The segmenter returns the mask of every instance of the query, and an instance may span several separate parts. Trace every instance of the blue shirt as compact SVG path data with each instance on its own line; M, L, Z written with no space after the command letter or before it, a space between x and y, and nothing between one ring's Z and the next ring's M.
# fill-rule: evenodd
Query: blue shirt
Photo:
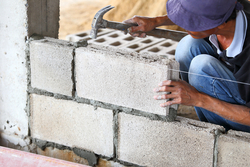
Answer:
M235 29L235 32L233 40L229 47L226 50L226 55L227 57L231 57L233 58L238 55L238 54L242 52L242 50L244 43L246 35L247 27L247 19L245 14L243 10L242 10L237 13ZM213 34L209 36L209 38L210 42L217 48L217 52L218 54L222 53L219 46L217 36L214 34Z

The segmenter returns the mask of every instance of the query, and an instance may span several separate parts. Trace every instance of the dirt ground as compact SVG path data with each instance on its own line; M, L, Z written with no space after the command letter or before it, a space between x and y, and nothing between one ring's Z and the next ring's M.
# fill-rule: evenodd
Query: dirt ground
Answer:
M65 39L67 35L89 30L91 29L92 20L97 11L106 6L111 5L116 7L104 15L104 19L121 22L134 16L135 15L154 17L155 16L166 15L166 9L165 5L168 0L111 0L107 1L103 0L60 0L60 20L59 39ZM191 107L180 105L178 112L178 115L181 116L194 119L198 119L193 107ZM169 26L164 28L176 30L182 30L179 26Z

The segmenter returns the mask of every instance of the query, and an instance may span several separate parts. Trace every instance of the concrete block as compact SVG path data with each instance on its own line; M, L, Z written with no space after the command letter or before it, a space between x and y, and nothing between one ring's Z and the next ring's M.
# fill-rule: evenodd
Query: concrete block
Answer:
M10 0L6 1L2 0L0 2L0 58L0 124L0 131L5 134L12 135L19 137L28 135L28 118L27 114L25 110L27 101L27 83L26 52L27 47L25 39L27 36L28 29L27 28L27 16L26 1L22 1Z
M31 72L31 85L32 87L44 90L51 92L65 95L72 96L73 85L72 76L72 69L73 53L74 47L69 44L68 42L54 39L50 38L30 42L30 50Z
M82 40L86 40L91 41L96 39L92 39L89 37L90 33L90 29L89 31L85 31L74 34L71 34L66 36L66 40L73 42L77 42ZM112 33L115 30L107 29L99 29L97 35L97 39L102 38L100 37L106 34Z
M167 39L150 47L146 48L139 53L142 53L147 52L151 54L154 54L164 56L168 58L169 59L175 59L175 50L177 46L178 42L170 39Z
M110 47L92 45L85 48L76 49L76 84L77 96L90 99L125 107L132 108L143 111L156 114L163 115L169 114L169 108L161 108L160 105L161 101L154 100L153 97L156 94L152 91L162 81L168 79L178 79L179 75L178 72L169 71L169 69L178 69L178 64L177 62L155 56L151 56L146 54L142 55L132 52L128 52L124 50L113 49Z
M103 155L111 157L113 154L113 112L110 110L100 108L96 109L92 106L78 103L73 101L61 100L55 99L51 97L42 96L34 94L30 96L31 114L31 136L38 139L52 142L71 147L76 147Z
M138 43L141 47L146 45L148 44L144 43L140 44L140 40L141 41L143 40L141 38L136 38L129 35L125 35L124 32L120 31L113 31L107 34L103 35L96 39L92 39L88 41L89 43L103 46L107 46L115 48L120 48L127 49L133 51L135 51L137 47L129 47L127 46L138 45L138 49L139 47ZM148 43L152 43L154 41L152 40L148 40ZM144 42L145 40L143 38Z
M28 11L27 9L28 19L28 25L29 30L28 35L30 36L34 34L34 33L45 36L49 37L58 38L59 26L59 1L61 0L41 0L37 1L31 0L26 0L28 1L27 5Z
M157 44L165 40L164 38L160 38L149 36L146 37L148 38L138 38L139 40L132 43L132 42L126 45L123 45L122 48L132 51L139 52L139 53L143 50L147 48Z
M248 133L230 130L227 134L220 135L219 139L218 140L218 167L233 166L241 167L250 166L250 161L249 157L250 153L250 134Z
M224 130L219 126L197 121L184 118L178 117L176 122L164 122L153 120L147 118L120 113L118 117L119 124L118 135L118 159L124 161L133 163L141 166L156 167L188 167L213 166L214 136L214 130L219 129Z

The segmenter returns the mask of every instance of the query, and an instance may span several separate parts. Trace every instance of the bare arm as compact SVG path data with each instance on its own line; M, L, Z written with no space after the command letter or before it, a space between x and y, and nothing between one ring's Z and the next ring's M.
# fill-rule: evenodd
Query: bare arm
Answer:
M134 16L133 18L123 21L125 23L135 23L139 26L134 26L129 28L129 31L132 36L134 36L145 37L146 35L145 33L139 34L136 32L145 32L150 31L159 26L168 25L174 25L174 23L169 19L167 15L163 15L165 16L154 17L150 17Z
M174 104L182 104L190 106L194 106L203 108L234 122L250 126L250 108L247 107L242 105L239 105L228 103L212 97L206 94L199 92L193 87L189 84L184 81L174 81L166 80L168 81L163 81L159 86L159 87L155 89L155 92L171 92L171 94L154 96L155 99L159 100L168 99L172 98L174 100L163 103L162 102L161 106L164 107Z

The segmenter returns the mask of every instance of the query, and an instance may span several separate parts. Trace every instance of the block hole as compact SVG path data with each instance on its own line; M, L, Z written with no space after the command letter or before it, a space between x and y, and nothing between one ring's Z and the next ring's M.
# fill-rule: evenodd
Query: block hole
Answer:
M172 45L168 42L165 43L160 46L167 47L171 46Z
M95 40L95 42L102 43L106 41L104 38L100 38L102 39Z
M168 54L175 55L175 50L170 50L172 51L167 52Z
M82 37L84 37L88 35L87 33L80 33L82 34L78 34L77 36Z
M120 35L117 34L113 34L108 37L116 38Z
M142 42L142 43L146 43L147 44L152 42L152 40L148 39L143 41Z
M139 45L135 44L130 46L127 48L135 49L139 47Z
M130 41L131 41L135 39L134 37L128 37L123 40Z
M119 42L115 42L110 44L110 45L114 46L118 46L122 44Z
M160 49L156 47L153 48L148 51L152 52L156 52L155 53L160 51Z

